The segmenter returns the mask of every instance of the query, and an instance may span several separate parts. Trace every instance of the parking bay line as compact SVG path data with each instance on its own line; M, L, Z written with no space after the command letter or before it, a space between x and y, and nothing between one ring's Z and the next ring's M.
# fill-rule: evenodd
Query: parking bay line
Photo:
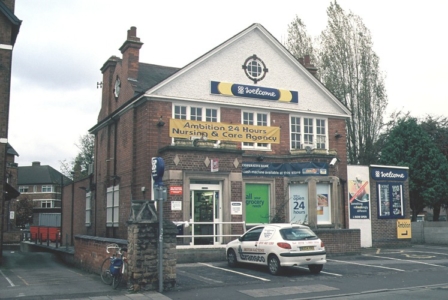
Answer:
M329 261L339 262L344 263L357 265L370 267L379 268L388 269L398 271L404 272L405 270L395 268L391 268L387 267L373 265L365 264L350 262L337 260L333 260L333 259L330 260L326 259ZM376 257L375 255L374 257Z
M13 282L0 270L0 274L7 280L11 287L14 287L15 286Z
M214 266L209 264L203 263L198 263L200 264L209 267L225 271L237 274L244 276L254 278L263 281L271 281L268 279L251 275L240 272L235 271L219 267Z
M367 256L381 258L392 260L402 261L414 263L427 265L431 266L440 267L445 267L445 266L433 264L422 262L412 260L408 260L395 258L386 257L374 255L364 255Z

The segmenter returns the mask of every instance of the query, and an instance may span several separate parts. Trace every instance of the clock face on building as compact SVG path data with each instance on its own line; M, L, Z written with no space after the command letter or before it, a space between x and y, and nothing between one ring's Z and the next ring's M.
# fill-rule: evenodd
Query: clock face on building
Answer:
M114 94L115 98L118 98L120 92L121 86L121 82L119 77L117 76L116 78L114 90Z

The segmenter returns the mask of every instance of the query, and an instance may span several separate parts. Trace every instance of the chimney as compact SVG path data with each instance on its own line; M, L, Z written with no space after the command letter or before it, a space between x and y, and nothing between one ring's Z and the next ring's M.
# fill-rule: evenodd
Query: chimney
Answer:
M40 166L40 162L39 161L35 161L33 162L32 163L32 167L35 167Z
M139 67L139 51L143 44L140 40L136 35L136 27L133 26L128 30L127 35L127 39L124 43L119 50L121 51L123 59L122 60L122 65L124 73L127 74L127 78L137 80Z
M317 69L312 63L311 65L311 60L310 55L305 55L304 58L300 58L298 59L299 61L312 75L317 78Z

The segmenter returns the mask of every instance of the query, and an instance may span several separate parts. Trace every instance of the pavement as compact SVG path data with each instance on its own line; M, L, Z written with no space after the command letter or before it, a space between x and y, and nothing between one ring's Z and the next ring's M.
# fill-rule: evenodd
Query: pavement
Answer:
M138 299L155 300L171 300L171 298L167 297L160 293L152 291L149 291L151 292L124 294L116 295L98 296L79 298L66 298L54 299L57 300L70 300L74 299L79 300L85 299L94 300L109 300L107 299L116 300L123 300L130 299L134 300Z

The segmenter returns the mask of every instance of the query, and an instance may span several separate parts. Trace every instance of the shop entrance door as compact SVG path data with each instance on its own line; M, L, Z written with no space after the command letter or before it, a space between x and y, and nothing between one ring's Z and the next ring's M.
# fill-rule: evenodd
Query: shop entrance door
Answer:
M221 187L219 183L215 184L208 183L200 184L196 183L190 185L190 223L193 224L192 229L192 245L206 245L221 244L222 238L220 235L222 230L221 219L222 212L221 211Z

